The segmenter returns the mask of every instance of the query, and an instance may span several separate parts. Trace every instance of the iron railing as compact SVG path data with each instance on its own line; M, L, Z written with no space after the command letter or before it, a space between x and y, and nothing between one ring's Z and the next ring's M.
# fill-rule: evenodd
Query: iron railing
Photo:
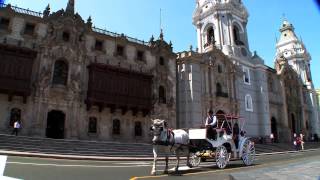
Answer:
M28 15L39 17L42 17L42 13L40 12L30 11L32 10L21 8L16 6L8 5L10 4L5 4L1 3L0 6L0 8L4 8L10 6L15 12Z
M148 45L148 42L142 40L138 40L140 39L130 37L123 34L120 34L113 32L103 29L98 28L96 27L92 27L92 30L95 32L103 34L114 37L124 37L129 41L135 43L141 44L144 45Z

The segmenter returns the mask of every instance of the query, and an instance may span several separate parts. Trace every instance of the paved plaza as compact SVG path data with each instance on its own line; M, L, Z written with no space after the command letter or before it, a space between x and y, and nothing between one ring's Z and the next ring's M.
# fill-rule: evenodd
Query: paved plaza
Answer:
M259 169L255 170L251 170L244 172L231 174L231 179L238 180L293 180L320 180L320 157L316 157L313 161L307 160L286 165L277 166Z

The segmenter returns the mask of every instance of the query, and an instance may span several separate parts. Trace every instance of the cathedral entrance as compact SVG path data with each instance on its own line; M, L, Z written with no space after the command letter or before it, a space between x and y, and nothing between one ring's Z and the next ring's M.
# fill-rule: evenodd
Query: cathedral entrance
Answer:
M63 139L64 137L65 116L65 115L62 111L58 111L54 110L48 113L47 121L46 136L48 138L59 139Z
M277 142L278 142L278 137L277 124L276 119L273 117L272 116L271 123L271 132L274 136L274 141Z

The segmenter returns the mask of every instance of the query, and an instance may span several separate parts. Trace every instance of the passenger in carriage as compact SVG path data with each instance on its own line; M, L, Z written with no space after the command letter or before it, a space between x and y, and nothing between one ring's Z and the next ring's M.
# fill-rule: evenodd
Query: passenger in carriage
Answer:
M217 118L214 114L213 116L213 111L211 110L210 109L207 115L205 126L206 126L207 134L207 138L209 139L216 140L217 133L215 127L216 129L217 123Z

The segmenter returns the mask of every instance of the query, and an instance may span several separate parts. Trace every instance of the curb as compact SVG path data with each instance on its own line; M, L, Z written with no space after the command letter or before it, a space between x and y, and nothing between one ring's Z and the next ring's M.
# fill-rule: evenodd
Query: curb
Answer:
M87 156L67 155L52 154L36 153L23 152L9 151L1 151L0 149L0 155L14 156L23 157L34 157L43 158L56 159L77 160L81 160L102 161L153 161L153 157L112 157L92 156ZM266 153L262 153L256 154L257 157L265 155L286 154L290 154L302 152L308 152L320 150L320 148L316 148L318 149L312 149L297 151L286 151L280 152ZM169 160L174 160L177 158L173 157L169 157ZM157 159L160 160L165 160L165 158L161 157ZM183 159L187 159L184 157L180 158Z

